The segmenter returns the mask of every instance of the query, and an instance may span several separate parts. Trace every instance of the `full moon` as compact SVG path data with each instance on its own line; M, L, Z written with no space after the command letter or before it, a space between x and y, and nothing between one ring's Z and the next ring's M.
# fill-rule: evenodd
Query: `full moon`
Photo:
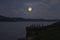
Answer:
M28 10L29 11L31 12L32 11L32 7L29 7Z

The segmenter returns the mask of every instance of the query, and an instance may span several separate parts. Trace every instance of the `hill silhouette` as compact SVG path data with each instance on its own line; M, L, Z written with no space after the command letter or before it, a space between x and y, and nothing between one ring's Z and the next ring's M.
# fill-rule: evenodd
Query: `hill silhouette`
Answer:
M18 18L14 17L9 17L1 16L0 14L0 21L36 21L34 22L43 21L60 21L59 19L27 19L19 17Z
M24 21L24 18L20 18L12 17L13 18L2 16L0 14L0 21Z

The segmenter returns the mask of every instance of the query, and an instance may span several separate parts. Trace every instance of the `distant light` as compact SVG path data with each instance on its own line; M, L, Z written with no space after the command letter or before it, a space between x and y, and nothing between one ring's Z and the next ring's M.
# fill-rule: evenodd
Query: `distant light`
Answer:
M32 11L32 7L29 7L28 10L29 11L31 12Z

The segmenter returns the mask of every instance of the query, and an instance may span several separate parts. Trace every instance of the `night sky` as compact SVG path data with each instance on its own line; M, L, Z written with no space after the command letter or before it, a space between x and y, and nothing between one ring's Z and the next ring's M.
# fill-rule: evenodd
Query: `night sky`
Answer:
M17 17L30 18L36 18L41 19L39 18L50 19L60 19L60 0L0 0L0 15L6 16L9 17ZM32 7L33 9L30 13L27 9L28 7Z

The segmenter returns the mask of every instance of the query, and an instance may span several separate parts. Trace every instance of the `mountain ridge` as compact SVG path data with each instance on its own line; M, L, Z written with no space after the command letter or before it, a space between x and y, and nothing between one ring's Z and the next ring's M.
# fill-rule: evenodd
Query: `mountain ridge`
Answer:
M28 19L30 18L27 19L19 17L18 18L14 17L10 18L12 17L8 17L2 16L0 14L0 21L60 21L60 19Z

